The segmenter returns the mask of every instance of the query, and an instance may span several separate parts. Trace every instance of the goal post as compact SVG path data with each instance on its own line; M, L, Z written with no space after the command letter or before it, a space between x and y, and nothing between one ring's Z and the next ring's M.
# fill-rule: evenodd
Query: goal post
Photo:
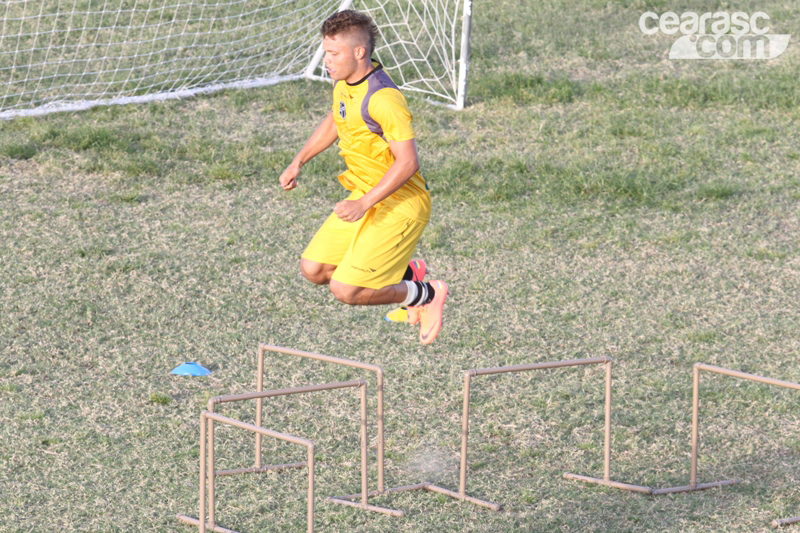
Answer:
M375 55L403 92L419 94L427 100L461 110L465 105L472 0L9 0L0 4L0 119L86 109L94 106L133 103L180 98L227 89L257 87L299 79L327 80L320 43L320 25L333 12L349 8L367 12L375 21L380 33Z
M402 90L421 94L429 101L436 104L443 104L452 109L461 110L465 107L469 61L469 45L471 32L472 0L344 0L348 6L341 9L352 8L369 14L378 26L379 37L374 56ZM322 64L323 52L321 46L308 66L305 76L311 79L328 79Z

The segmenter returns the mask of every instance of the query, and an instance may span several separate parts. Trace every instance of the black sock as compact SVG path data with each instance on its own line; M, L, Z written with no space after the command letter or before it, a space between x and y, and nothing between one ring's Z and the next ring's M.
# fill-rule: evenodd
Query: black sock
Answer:
M418 291L417 299L416 297L408 306L421 306L430 303L433 299L435 295L435 291L430 283L426 282L413 282L417 285Z
M413 271L409 265L406 270L403 276L402 280L405 281L411 281L413 278ZM407 308L405 306L401 306L402 310Z
M427 282L425 282L426 287L427 285L428 293L428 297L424 303L424 304L428 304L429 303L433 300L435 295L435 291L431 283Z

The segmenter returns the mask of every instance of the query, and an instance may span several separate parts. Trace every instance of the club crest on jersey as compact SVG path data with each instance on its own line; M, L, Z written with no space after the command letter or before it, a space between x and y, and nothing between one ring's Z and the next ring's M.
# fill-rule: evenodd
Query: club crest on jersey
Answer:
M340 100L339 111L340 116L342 119L346 119L346 107L345 102L341 101Z

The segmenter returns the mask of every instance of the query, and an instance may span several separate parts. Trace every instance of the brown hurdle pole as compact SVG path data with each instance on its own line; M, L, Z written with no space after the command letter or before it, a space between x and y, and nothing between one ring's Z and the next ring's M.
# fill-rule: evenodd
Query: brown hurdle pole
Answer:
M376 374L377 386L378 460L378 490L368 492L368 497L378 496L390 493L418 490L428 490L445 494L451 494L448 490L434 485L428 482L389 488L385 487L384 464L384 373L381 366L314 353L264 344L259 344L257 354L257 387L260 391L263 386L264 358L266 351L316 360L371 371ZM396 516L405 516L404 512L399 510L395 511L371 506L365 507L352 501L360 498L361 494L350 494L345 496L330 497L326 499L334 503L373 510ZM256 465L260 467L260 436L256 434ZM259 424L261 406L257 405L256 420Z
M605 402L604 425L604 473L603 478L597 478L568 473L563 474L564 478L574 480L602 485L617 489L649 494L653 491L650 487L618 482L611 480L611 414L612 392L612 359L609 357L601 357L600 359L605 359L606 380L605 381Z
M258 347L257 354L257 391L263 391L264 362L265 352L272 352L331 363L340 365L372 371L376 374L377 384L377 391L378 457L378 493L384 493L384 374L381 366L319 354L275 346L261 343ZM255 467L261 467L261 440L260 435L256 435L255 450ZM257 398L256 415L256 425L260 425L262 417L262 400Z
M257 354L257 390L263 390L264 360L266 352L272 352L325 362L349 367L367 370L375 373L377 382L377 423L378 441L377 445L378 479L378 490L368 492L368 497L378 496L386 493L407 491L423 488L422 484L391 488L385 488L384 463L385 452L384 447L385 440L384 433L384 372L381 366L336 357L270 345L261 343L258 347ZM358 504L350 501L361 497L358 493L350 495L326 498L330 502L382 513L398 517L406 516L403 510L396 510L365 504L362 499L362 503ZM261 468L261 441L260 436L256 435L255 451L256 459L256 468ZM259 398L256 409L256 425L260 425L262 405Z
M383 483L384 459L384 442L383 419L384 412L383 391L383 370L379 366L318 354L264 344L258 346L258 357L257 384L260 389L263 383L263 368L264 354L268 351L318 360L346 366L371 370L376 373L378 385L378 466L379 490L368 492L368 498L389 493L419 490L425 490L442 494L497 511L502 507L498 504L478 499L466 494L466 457L468 426L470 383L473 376L481 375L590 364L606 363L606 415L605 438L605 467L604 478L600 479L572 474L565 474L566 478L602 484L612 487L644 493L650 493L651 488L612 481L610 476L611 357L603 357L556 362L468 370L465 374L464 409L462 420L462 446L460 484L460 491L456 492L433 484L429 482L390 488L386 488ZM344 496L328 497L328 501L348 505L354 505L350 500L356 500L360 495L352 494ZM260 456L260 438L256 436L256 457Z
M611 404L611 357L603 357L591 358L517 365L505 367L495 367L467 370L464 375L463 411L462 416L462 438L460 464L459 491L457 492L430 485L427 488L454 498L473 503L496 511L502 508L499 504L478 499L467 495L466 491L468 438L469 428L469 404L472 378L477 376L545 369L579 366L594 364L606 364L605 437L604 460L604 475L603 479L565 473L564 478L600 484L620 489L650 494L651 488L612 481L610 477L610 426Z
M367 501L368 488L367 431L367 404L366 381L360 379L344 382L313 385L293 388L229 395L211 398L208 402L209 409L203 413L213 414L214 405L224 403L303 393L352 387L359 387L360 391L361 489L361 503L357 504L347 503L360 508L397 515L397 511L369 505ZM232 475L242 473L264 472L272 469L310 465L310 512L313 513L313 455L309 457L309 462L299 463L292 463L288 465L273 465L269 467L248 468L219 471L214 470L214 434L213 417L201 415L201 462L200 515L205 519L206 483L208 484L208 499L209 503L208 522L209 528L222 533L235 532L216 526L215 519L215 476ZM184 515L178 515L179 520L194 525L200 525L200 521ZM205 452L205 443L208 439L208 461L209 471L206 475ZM309 531L313 532L313 514L309 514ZM269 435L276 438L277 431ZM236 427L253 430L249 428L238 425ZM201 526L201 533L204 533L204 526ZM259 435L266 433L254 432Z
M199 526L199 533L205 533L209 529L218 533L238 533L216 525L214 519L214 506L213 491L214 483L213 460L213 447L209 446L209 471L207 476L205 440L207 436L213 439L211 431L207 431L207 427L214 421L277 439L300 445L306 447L307 451L309 474L307 512L307 533L314 533L314 458L315 446L312 441L291 435L273 431L207 411L203 411L200 416L200 432L201 436L200 447L200 520L184 515L177 515L178 520L191 525ZM206 522L206 482L209 486L209 507L208 522Z
M737 483L738 479L726 480L701 484L697 484L697 468L699 448L699 398L700 370L746 380L800 391L800 384L756 375L733 370L698 362L694 365L693 372L692 432L691 433L692 449L690 471L690 484L686 486L672 487L652 490L654 495L670 494L674 493L689 492L730 485ZM792 524L800 521L800 516L784 519L776 519L771 522L772 527L779 527Z
M207 403L207 410L210 412L215 412L215 406L219 404L242 401L253 399L260 401L264 398L334 389L355 386L356 381L351 381L334 384L311 385L293 388L219 396L210 398ZM215 475L219 476L234 475L244 473L263 473L272 470L277 470L289 468L301 468L307 466L306 462L295 462L295 463L261 466L260 465L248 468L216 471ZM256 425L261 427L261 421L257 421ZM333 387L330 385L343 385L340 387Z

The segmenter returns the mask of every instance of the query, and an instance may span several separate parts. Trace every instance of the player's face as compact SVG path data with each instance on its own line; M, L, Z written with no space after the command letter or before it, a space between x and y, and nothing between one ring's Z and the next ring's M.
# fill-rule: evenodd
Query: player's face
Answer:
M346 80L352 76L358 68L358 60L357 55L359 51L363 54L363 47L353 46L347 36L340 36L325 37L323 40L323 48L325 52L324 60L324 64L330 76L334 80Z

